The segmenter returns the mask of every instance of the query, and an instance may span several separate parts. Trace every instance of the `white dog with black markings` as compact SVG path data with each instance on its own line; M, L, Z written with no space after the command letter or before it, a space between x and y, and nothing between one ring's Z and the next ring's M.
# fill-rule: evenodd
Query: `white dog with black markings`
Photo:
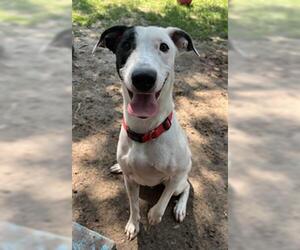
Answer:
M189 35L181 29L176 28L146 27L136 26L132 27L122 26L115 26L104 31L95 47L93 52L99 47L105 47L111 50L116 56L116 63L117 71L122 81L123 107L123 125L120 133L117 151L117 164L110 169L114 172L122 171L130 204L130 217L125 228L125 233L129 239L133 239L139 231L139 185L153 186L163 183L165 187L161 196L156 204L148 211L148 221L152 225L160 222L170 199L174 195L181 195L174 209L175 219L180 222L186 217L186 208L190 187L188 180L188 175L191 168L191 154L186 136L177 120L172 95L174 76L174 66L176 54L181 51L192 51L199 55L195 48Z

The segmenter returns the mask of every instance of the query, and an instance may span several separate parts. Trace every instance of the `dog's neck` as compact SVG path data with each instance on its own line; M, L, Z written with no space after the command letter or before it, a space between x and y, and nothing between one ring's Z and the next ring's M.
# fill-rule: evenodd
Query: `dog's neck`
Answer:
M163 91L162 92L160 97L158 101L159 105L159 111L155 116L148 118L144 119L133 116L128 113L127 108L129 101L129 99L125 97L124 90L123 88L123 114L125 121L125 122L130 129L137 133L146 133L152 130L160 125L169 115L174 109L174 104L173 100L172 93L173 86L170 84L168 84L168 88ZM173 81L172 77L169 81Z

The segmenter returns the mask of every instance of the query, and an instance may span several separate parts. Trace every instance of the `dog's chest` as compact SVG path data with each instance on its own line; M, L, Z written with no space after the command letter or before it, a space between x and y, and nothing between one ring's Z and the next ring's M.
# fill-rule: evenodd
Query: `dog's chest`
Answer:
M125 133L121 137L120 143L118 149L118 161L123 171L127 176L132 178L141 185L154 186L163 182L172 176L181 171L189 165L190 157L190 153L185 140L176 140L167 132L154 141L147 144L133 143L134 144L128 143L128 139Z
M136 182L142 185L153 186L158 184L162 182L167 179L171 175L175 168L170 161L166 154L169 152L164 152L163 148L159 150L158 148L149 149L149 150L139 147L133 147L128 150L127 154L124 154L122 158L123 166L129 177L133 178Z

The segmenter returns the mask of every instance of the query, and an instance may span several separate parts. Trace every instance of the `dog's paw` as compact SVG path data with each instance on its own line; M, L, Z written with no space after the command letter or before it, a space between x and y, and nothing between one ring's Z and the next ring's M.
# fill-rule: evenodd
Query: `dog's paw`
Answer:
M114 164L114 165L110 167L110 173L117 174L123 173L122 172L120 165L117 163L118 164Z
M128 240L131 240L135 238L135 237L139 232L139 222L134 222L133 220L129 219L125 228L125 233Z
M178 222L182 222L184 219L186 215L186 205L181 203L182 202L178 202L175 206L173 211L174 213L175 218Z
M150 225L154 225L160 223L162 219L163 213L161 213L161 211L155 206L154 206L149 210L148 215L148 221Z

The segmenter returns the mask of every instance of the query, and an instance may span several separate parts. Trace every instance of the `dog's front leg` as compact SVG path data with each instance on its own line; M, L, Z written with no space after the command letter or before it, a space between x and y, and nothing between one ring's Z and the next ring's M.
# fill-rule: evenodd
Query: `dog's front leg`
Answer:
M131 240L138 234L139 230L139 222L140 218L139 209L139 185L128 177L129 176L124 175L124 179L125 185L129 199L130 207L130 217L125 228L125 232L128 239Z
M170 200L172 196L176 191L179 186L182 186L183 183L186 182L186 177L185 179L182 175L170 178L170 180L165 183L165 188L160 198L156 204L149 210L148 215L148 220L150 225L158 224L161 220L163 215Z

